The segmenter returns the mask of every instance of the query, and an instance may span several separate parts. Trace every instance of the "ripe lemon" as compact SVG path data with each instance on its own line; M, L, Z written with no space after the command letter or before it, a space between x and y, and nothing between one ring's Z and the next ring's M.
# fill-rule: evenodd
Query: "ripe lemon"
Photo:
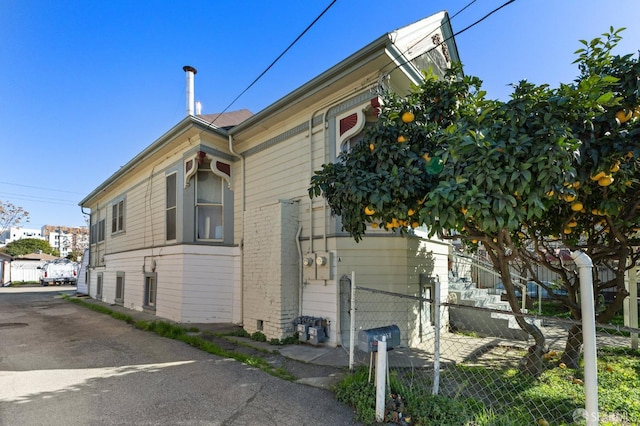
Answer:
M595 175L591 176L591 180L596 181L597 181L606 175L605 172L601 171Z
M371 222L371 227L375 229L378 228L378 223L374 222L372 224Z
M412 122L415 118L414 114L412 112L408 111L407 111L403 113L401 118L404 123L408 123Z
M617 161L611 166L610 171L610 172L614 173L620 170L620 163L621 162Z
M575 227L579 224L575 221L572 221L568 223L567 226L571 228Z
M407 140L405 136L402 135L398 136L397 141L397 142L402 143L406 142L406 140Z
M573 202L576 198L576 196L572 194L565 194L563 197L563 199L567 202Z
M549 191L545 194L549 197L553 197L554 193L554 191L552 190Z
M565 363L561 363L557 366L562 369L563 369L567 368Z
M610 175L606 175L598 180L598 184L601 186L606 187L610 185L610 184L614 182L614 178Z
M415 228L419 227L419 223L417 222L412 222L411 226L415 229Z
M621 110L616 113L616 118L621 122L619 123L624 123L631 119L632 115L632 111L628 110Z
M464 207L463 206L460 210L463 215L466 215L468 211L468 209Z
M407 213L408 215L409 216L413 216L415 212L413 209L409 209Z
M428 153L424 153L426 154L423 154L422 158L427 162L429 162L431 158Z
M568 227L566 229L565 227L563 231L565 235L566 233L567 235L572 233L572 229Z
M629 151L626 155L628 159L632 159L634 157L634 153L631 151Z
M365 214L369 216L375 214L375 210L371 208L368 206L366 206L364 210Z
M571 204L571 210L577 212L582 210L583 209L583 205L580 201L576 201Z
M374 145L375 144L371 143L369 145L370 150L373 151L374 149Z

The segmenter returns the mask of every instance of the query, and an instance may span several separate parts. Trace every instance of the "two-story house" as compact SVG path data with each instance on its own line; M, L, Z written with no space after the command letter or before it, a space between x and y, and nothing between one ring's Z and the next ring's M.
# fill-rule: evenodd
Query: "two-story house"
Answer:
M253 116L245 110L222 114L200 115L193 113L193 81L196 70L187 66L187 116L107 179L79 203L91 218L88 288L92 297L133 309L154 312L159 317L185 323L227 322L243 325L248 332L262 331L268 338L281 338L295 331L291 321L300 316L322 317L328 324L328 344L339 344L348 332L348 303L340 287L354 270L359 285L417 295L422 275L438 275L446 287L448 243L370 229L359 244L341 229L340 218L332 217L324 200L307 196L311 175L325 163L336 161L338 154L357 141L366 125L376 120L381 90L390 90L403 94L422 79L422 70L431 67L442 75L451 62L459 60L447 13L442 12L386 34ZM420 253L432 253L428 261Z

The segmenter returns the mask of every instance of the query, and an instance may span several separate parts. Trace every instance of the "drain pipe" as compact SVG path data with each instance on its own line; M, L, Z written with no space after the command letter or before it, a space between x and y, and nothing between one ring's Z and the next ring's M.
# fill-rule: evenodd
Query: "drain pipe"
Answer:
M302 225L300 224L297 231L296 236L296 248L297 248L299 263L298 261L299 276L298 295L299 299L298 304L299 304L298 309L298 317L302 317L302 308L303 286L303 268L302 259L303 257L301 244L300 237L302 230Z
M245 225L244 221L245 203L245 157L233 150L233 136L229 134L228 137L228 146L230 153L240 160L241 176L242 176L241 195L241 207L240 211L243 216L242 221L242 226L240 248L241 252L240 277L240 282L241 286L240 293L240 316L241 324L244 324L244 233Z
M593 279L592 275L593 263L589 256L583 252L577 251L572 251L571 256L578 267L581 297L581 306L584 359L584 378L586 421L586 426L597 425L599 421L598 408L597 357L596 348L595 315L593 284Z

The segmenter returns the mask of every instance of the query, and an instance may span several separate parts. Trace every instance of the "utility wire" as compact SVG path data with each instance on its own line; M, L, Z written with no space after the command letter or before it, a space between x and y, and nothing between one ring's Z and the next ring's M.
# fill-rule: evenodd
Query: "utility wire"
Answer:
M509 0L498 7L494 9L482 17L466 27L461 30L454 33L442 41L437 45L429 49L421 54L416 57L418 57L426 55L445 43L449 40L461 34L480 23L486 19L493 14L512 3L513 3L517 0ZM476 0L474 0L454 15L453 17L448 19L449 22L457 15L463 10L470 6ZM408 64L409 60L402 63L396 64L396 66L390 71L387 74L403 65ZM392 59L387 65L394 63ZM424 40L428 35L421 39L420 41ZM405 53L410 49L406 49L404 53Z
M22 187L29 188L38 189L56 192L61 192L65 193L82 195L83 193L71 191L61 190L57 189L49 188L34 186L4 182L0 182L0 185L6 185Z
M213 125L216 120L223 114L243 95L256 83L289 51L312 27L336 2L338 0L333 0L305 29L302 33L299 34L296 38L276 59L243 90L232 102L209 123L207 127Z

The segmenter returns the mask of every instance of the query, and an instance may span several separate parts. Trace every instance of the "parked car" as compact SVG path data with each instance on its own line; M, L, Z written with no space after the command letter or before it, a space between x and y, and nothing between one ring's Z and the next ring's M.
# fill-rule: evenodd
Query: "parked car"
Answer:
M46 262L41 268L41 273L40 282L41 286L56 285L60 285L64 284L69 285L76 285L78 270L78 264L68 259L58 259Z

